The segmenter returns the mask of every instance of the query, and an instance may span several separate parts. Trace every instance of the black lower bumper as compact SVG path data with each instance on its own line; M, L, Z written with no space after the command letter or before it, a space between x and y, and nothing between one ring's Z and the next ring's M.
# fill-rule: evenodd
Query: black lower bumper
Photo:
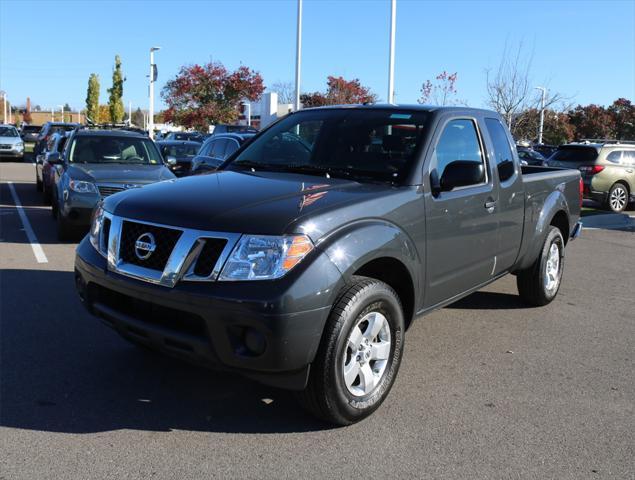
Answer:
M81 298L88 310L123 336L149 347L194 363L236 372L270 385L291 389L303 389L306 385L310 365L315 355L330 308L342 280L338 270L323 254L315 259L310 267L292 277L272 282L213 282L195 283L181 282L172 289L140 281L107 271L105 259L85 239L78 247L75 265L76 285Z

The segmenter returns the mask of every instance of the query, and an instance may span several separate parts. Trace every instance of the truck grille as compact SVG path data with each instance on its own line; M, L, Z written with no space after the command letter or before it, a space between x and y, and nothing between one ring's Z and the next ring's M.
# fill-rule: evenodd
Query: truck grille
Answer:
M194 274L200 277L209 277L212 273L217 262L227 243L227 239L206 239L205 244L198 258L194 267Z
M99 192L102 197L107 197L111 195L119 192L125 190L123 187L105 186L98 186Z
M119 257L125 262L158 271L163 271L174 248L183 231L168 228L128 221L123 221ZM135 244L139 237L149 232L154 238L156 247L148 258L142 259L137 256Z

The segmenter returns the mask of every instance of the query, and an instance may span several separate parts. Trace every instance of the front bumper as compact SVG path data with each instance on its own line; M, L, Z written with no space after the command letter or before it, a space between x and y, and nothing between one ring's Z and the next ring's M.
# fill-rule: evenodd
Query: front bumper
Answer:
M133 279L107 270L106 260L92 246L86 237L78 246L75 264L76 285L81 298L88 310L122 335L159 351L199 364L236 372L270 385L297 390L303 389L306 385L310 365L317 351L325 323L336 295L343 283L340 272L324 254L317 253L310 265L300 265L281 280L260 282L181 282L170 288Z
M60 211L66 222L73 226L83 228L89 228L92 217L92 213L95 207L101 198L99 194L87 193L78 193L66 188L62 193L63 197L63 203Z
M24 154L24 150L22 149L19 150L15 149L0 149L0 157L7 158L23 158Z

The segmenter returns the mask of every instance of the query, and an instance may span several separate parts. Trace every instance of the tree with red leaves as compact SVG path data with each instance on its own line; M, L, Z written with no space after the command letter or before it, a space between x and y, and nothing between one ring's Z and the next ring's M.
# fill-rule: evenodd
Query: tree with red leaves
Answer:
M613 138L615 129L615 122L613 117L606 108L600 105L591 104L585 106L579 105L572 110L568 112L570 124L574 127L576 139L591 138Z
M207 132L209 125L234 122L239 118L241 102L246 100L253 101L259 100L264 90L263 80L260 74L245 66L241 66L233 72L229 72L220 62L211 62L205 65L183 66L175 78L167 82L161 94L168 107L165 111L165 121Z
M615 100L612 105L608 107L608 113L612 116L614 124L614 133L616 139L629 140L635 140L635 107L630 100L624 98L620 98Z
M465 103L453 97L457 94L456 84L458 77L457 72L451 74L445 71L436 76L436 83L432 83L432 81L428 80L422 84L421 90L421 96L418 100L418 103L425 104L430 102L436 105L440 105L444 106L449 105L457 105Z
M327 76L327 91L324 93L319 92L305 93L301 95L301 102L304 107L313 107L329 105L358 104L373 103L377 102L377 95L371 92L370 88L362 85L359 79L347 80L342 77Z

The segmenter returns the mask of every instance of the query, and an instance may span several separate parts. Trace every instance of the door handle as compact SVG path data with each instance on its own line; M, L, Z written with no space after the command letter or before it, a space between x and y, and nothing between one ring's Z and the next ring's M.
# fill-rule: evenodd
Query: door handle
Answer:
M485 202L484 206L490 214L491 213L493 212L495 208L497 203L495 200L493 200Z

